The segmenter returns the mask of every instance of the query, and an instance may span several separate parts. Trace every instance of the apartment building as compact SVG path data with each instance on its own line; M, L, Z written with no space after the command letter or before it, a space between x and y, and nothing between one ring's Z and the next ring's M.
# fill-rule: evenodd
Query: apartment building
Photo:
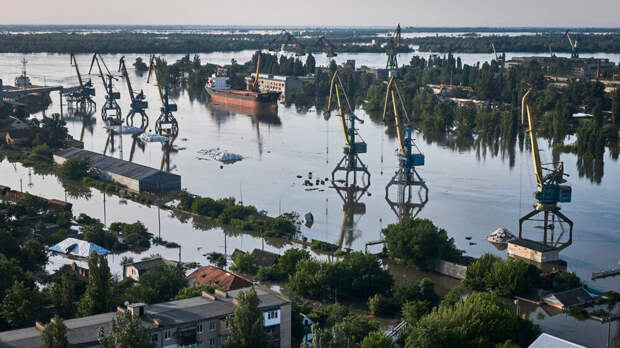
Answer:
M302 84L305 82L310 82L314 81L314 78L310 76L290 76L267 74L259 74L258 84L260 92L280 92L280 101L283 102L287 100L292 95L301 92ZM249 87L253 82L256 74L250 74L252 76L246 77L246 83Z
M119 312L130 311L134 316L139 316L144 326L150 329L154 347L161 348L220 348L230 335L226 319L233 314L237 295L246 288L226 292L218 291L213 295L205 293L201 296L180 300L148 305L138 303L118 308ZM269 338L269 347L291 348L291 304L288 299L267 289L254 287L260 300L259 308L263 311L265 330ZM112 320L118 312L112 312L81 318L65 320L70 347L98 347L97 334L99 328L103 328L105 333L110 333ZM38 323L35 327L9 331L0 333L0 347L23 348L33 348L37 347L43 325Z

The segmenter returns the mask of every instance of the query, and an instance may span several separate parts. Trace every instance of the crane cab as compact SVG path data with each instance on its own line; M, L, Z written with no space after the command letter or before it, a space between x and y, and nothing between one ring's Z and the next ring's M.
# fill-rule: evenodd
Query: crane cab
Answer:
M177 105L175 104L166 104L166 105L161 107L160 109L162 113L176 112L177 110Z
M131 108L136 110L141 109L147 109L148 107L148 103L147 101L139 100L134 100L131 104Z
M409 168L416 166L424 166L425 160L425 158L423 154L419 153L413 153L415 154L410 154L404 161L404 167Z
M357 142L352 145L351 144L347 145L344 146L344 150L342 151L346 154L353 153L361 154L367 152L367 144L364 142Z
M542 204L547 204L566 203L571 202L572 191L571 186L567 185L551 185L549 186L543 186L541 190L535 192L534 196L537 201Z
M119 100L120 98L120 92L113 92L111 93L110 94L110 99L113 100Z

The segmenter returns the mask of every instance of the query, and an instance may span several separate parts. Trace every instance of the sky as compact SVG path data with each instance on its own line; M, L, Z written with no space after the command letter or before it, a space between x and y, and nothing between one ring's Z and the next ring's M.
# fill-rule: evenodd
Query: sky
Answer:
M398 22L405 26L445 26L449 27L470 26L518 27L531 26L554 27L620 27L620 0L393 0L264 0L260 1L240 0L0 0L0 24L101 24L124 25L205 25L283 26L392 26Z

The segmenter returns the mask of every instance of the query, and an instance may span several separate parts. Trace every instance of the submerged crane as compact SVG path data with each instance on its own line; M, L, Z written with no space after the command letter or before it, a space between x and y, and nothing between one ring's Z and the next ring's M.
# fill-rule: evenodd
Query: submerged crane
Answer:
M527 220L533 220L533 217L540 213L544 213L543 223L542 228L544 232L544 244L547 244L548 231L552 233L550 242L555 243L554 247L557 247L564 232L562 222L569 224L569 240L559 248L564 248L572 243L573 222L561 212L558 203L567 203L571 201L571 195L572 191L570 185L563 185L566 181L563 177L569 175L564 173L563 162L558 162L546 164L542 164L541 162L537 140L537 135L534 116L532 112L532 108L528 99L531 91L531 89L524 94L522 101L522 125L526 127L524 131L529 133L534 167L534 172L538 189L534 194L537 203L534 207L534 210L521 217L519 221L519 238L522 238L523 223ZM554 234L556 226L556 220L563 232L555 238ZM546 168L542 165L551 165L553 168ZM548 172L546 175L544 171Z
M127 115L125 120L127 125L134 126L134 118L136 114L140 115L141 119L140 128L145 129L148 127L149 120L147 115L145 111L148 107L148 103L145 96L143 90L136 94L133 89L127 70L124 58L126 57L122 56L119 62L119 66L118 70L121 72L123 77L126 81L127 86L131 101L130 105L131 109Z
M84 82L80 73L77 61L74 53L70 53L70 63L75 69L79 84L79 89L70 95L69 96L68 101L75 105L78 110L86 114L91 114L96 107L96 103L92 100L91 96L95 96L95 89L91 80Z
M416 167L423 166L425 157L417 147L412 138L412 126L407 123L404 136L402 131L403 121L399 112L399 108L404 116L406 121L409 122L409 118L404 101L400 92L397 81L394 76L391 76L387 85L386 96L384 104L383 119L385 122L388 111L388 104L391 102L393 110L399 148L398 153L399 167L397 171L385 188L385 199L400 220L412 215L412 211L417 208L416 215L428 201L428 188L416 169ZM390 188L395 185L397 186L397 201L390 200ZM412 187L419 186L418 194L419 202L413 202ZM424 196L421 194L424 190Z
M92 69L96 61L100 77L106 90L106 94L105 103L102 109L102 119L118 125L122 123L122 116L120 107L116 101L120 99L120 92L114 92L113 87L113 80L119 80L113 76L99 53L95 52L92 59L89 74L92 74ZM105 75L101 66L102 64L106 71Z
M394 74L398 70L397 55L397 51L401 38L401 28L399 23L397 27L388 42L386 46L386 53L388 57L386 68L388 70Z
M338 114L341 120L342 128L345 142L344 151L344 155L332 172L332 185L338 186L338 182L335 178L336 173L340 171L345 171L345 178L340 180L346 187L350 187L349 176L353 172L353 180L352 185L357 187L357 172L362 172L362 184L364 188L370 187L370 173L358 155L367 152L367 144L362 140L358 142L357 138L359 135L355 125L355 121L364 122L354 114L343 85L339 75L339 70L335 70L331 80L330 91L327 107L330 111L332 104L332 100L336 99L338 110ZM344 106L348 107L345 112Z
M169 94L167 85L161 86L161 77L160 77L157 69L155 56L153 55L150 60L149 68L147 78L147 83L150 83L151 74L154 73L159 95L161 100L162 106L160 109L161 113L155 123L155 130L157 134L170 137L174 139L178 134L178 123L172 113L177 111L177 105L169 103Z
M296 56L301 56L305 55L305 46L298 41L291 33L283 29L280 34L269 43L268 47L269 51L278 51L282 50L292 52L294 52Z
M316 49L317 48L322 48L328 58L336 57L337 53L335 52L336 48L337 47L333 44L324 36L324 35L319 38L315 44Z
M570 35L568 29L563 36L568 38L569 43L571 47L571 58L579 58L578 45L578 44L577 40L573 40Z

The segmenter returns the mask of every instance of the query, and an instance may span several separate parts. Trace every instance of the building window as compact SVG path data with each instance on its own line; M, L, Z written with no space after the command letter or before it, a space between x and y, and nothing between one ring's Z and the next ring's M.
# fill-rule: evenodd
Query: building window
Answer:
M209 348L215 348L217 343L216 338L210 338L209 341Z
M211 321L210 323L209 321L209 330L211 331L215 331L216 329L216 323L215 321Z
M197 330L196 328L197 333L202 333L203 331L203 327L202 323L198 323L200 324L197 324Z
M170 340L171 336L170 334L170 330L165 330L164 333L164 339L166 340Z
M268 316L267 314L268 319L274 319L278 318L278 312L276 311L272 311L268 312Z

